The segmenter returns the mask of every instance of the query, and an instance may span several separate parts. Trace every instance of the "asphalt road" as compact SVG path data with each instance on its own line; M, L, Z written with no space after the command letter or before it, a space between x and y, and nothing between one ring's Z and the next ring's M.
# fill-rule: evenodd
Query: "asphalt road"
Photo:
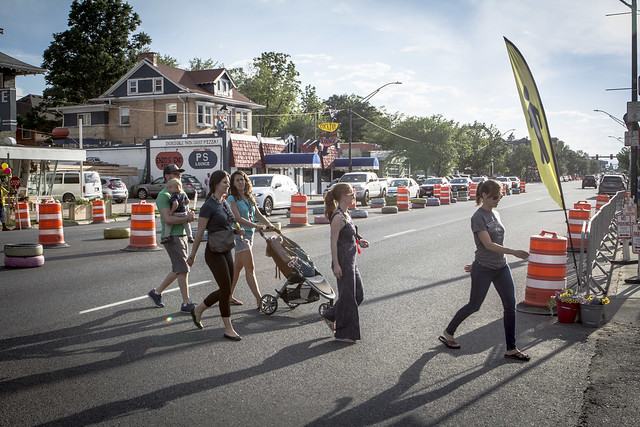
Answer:
M169 268L165 251L125 253L126 240L103 240L103 228L127 225L123 223L64 227L68 248L45 249L46 265L35 269L0 269L0 425L275 425L558 425L577 425L587 381L586 372L594 350L593 330L579 325L558 324L555 318L518 313L518 346L533 357L529 364L505 361L501 303L495 291L491 290L481 310L461 325L456 336L462 350L447 350L436 339L457 309L467 301L470 279L462 267L473 259L474 246L468 220L476 208L472 201L385 216L372 208L368 219L356 220L361 235L372 243L357 260L364 278L365 298L360 310L363 340L353 346L335 342L317 313L318 302L291 310L282 303L272 317L256 313L247 284L242 278L235 295L247 304L233 308L232 322L244 339L236 344L223 339L222 323L216 306L203 315L204 331L196 330L189 316L179 314L180 297L175 285L164 295L165 309L157 309L145 294L162 280ZM565 234L564 215L541 184L530 184L527 193L504 197L498 208L507 229L506 246L528 250L530 236L544 230ZM306 250L335 289L330 264L328 225L285 229L284 233ZM265 243L256 235L256 273L263 293L270 293L283 282L274 277L275 264L264 256ZM191 298L198 303L216 286L201 254L190 275ZM567 203L595 199L595 192L575 182L563 184ZM38 229L0 233L0 244L38 241ZM510 258L517 289L517 301L523 301L527 262ZM289 223L282 214L271 219Z

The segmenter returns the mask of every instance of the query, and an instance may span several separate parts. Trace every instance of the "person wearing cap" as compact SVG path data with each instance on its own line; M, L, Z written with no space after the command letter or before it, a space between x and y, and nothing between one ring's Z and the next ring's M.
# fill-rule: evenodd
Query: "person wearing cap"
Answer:
M180 311L185 314L189 314L195 305L194 303L190 301L188 289L188 279L189 267L187 263L188 251L188 237L185 230L184 224L195 221L195 214L189 210L186 216L175 216L170 214L170 199L171 195L165 187L158 195L156 200L156 204L160 213L162 234L160 239L164 239L165 225L173 225L170 234L170 239L163 244L170 258L172 269L160 285L149 292L148 296L153 300L157 307L164 307L162 300L162 292L168 287L177 279L182 298L182 303ZM180 169L176 164L169 164L164 168L163 172L165 183L174 178L180 180L184 169Z

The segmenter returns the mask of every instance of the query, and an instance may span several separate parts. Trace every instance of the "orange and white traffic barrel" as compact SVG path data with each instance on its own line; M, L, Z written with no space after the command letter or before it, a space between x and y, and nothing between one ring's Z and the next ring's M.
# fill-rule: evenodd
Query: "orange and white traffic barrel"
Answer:
M566 276L567 250L567 238L563 237L558 237L556 233L542 231L540 235L531 236L526 283L524 304L535 306L546 307L550 298L554 296L556 292L566 287L567 280Z
M574 204L574 209L585 209L590 211L592 207L590 203L587 201L579 201L575 203Z
M399 185L397 192L397 201L396 206L397 204L398 211L406 211L410 209L408 188L403 185Z
M526 183L523 181L521 181L520 184L520 191L521 193L525 193L526 191Z
M590 219L590 210L579 208L581 209L570 209L568 217L569 229L569 234L570 242L567 242L570 248L572 245L574 251L580 251L581 239L581 234L582 228L584 223ZM585 243L585 251L586 249L586 241Z
M43 247L47 248L68 247L64 239L63 224L62 209L60 203L40 203L39 208L39 242Z
M290 221L290 226L305 226L309 225L308 223L307 200L307 196L300 193L298 193L291 196Z
M441 199L440 198L441 188L441 184L435 184L433 188L433 198Z
M102 223L106 222L105 213L105 209L104 202L101 200L95 200L93 201L92 202L92 215L93 219L92 223Z
M26 229L31 228L31 226L28 202L24 201L18 201L15 207L15 229Z
M440 199L441 205L446 205L450 204L451 200L450 186L446 185L442 185L440 189Z
M133 204L131 208L130 243L128 247L121 249L125 251L142 251L161 250L156 243L155 210L155 204L148 203L144 200L137 204Z
M611 197L605 194L598 194L596 200L596 211L600 209L606 204L609 202L610 198Z
M476 197L478 184L474 182L473 182L469 184L469 200L476 200Z

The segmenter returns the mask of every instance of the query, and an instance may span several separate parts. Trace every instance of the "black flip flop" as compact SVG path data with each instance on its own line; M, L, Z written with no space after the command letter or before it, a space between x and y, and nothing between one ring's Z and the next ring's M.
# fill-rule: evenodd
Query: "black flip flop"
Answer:
M440 342L441 342L447 347L451 349L459 349L462 347L458 343L452 340L448 340L443 336L439 336L438 338Z

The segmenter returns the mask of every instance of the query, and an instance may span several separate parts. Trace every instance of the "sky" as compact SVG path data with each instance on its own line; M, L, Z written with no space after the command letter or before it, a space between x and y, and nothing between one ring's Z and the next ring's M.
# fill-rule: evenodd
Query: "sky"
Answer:
M625 128L597 108L621 119L631 98L631 10L619 0L397 0L393 1L365 0L336 1L312 0L245 0L238 2L215 0L128 0L143 22L136 31L144 31L152 38L151 51L176 58L184 69L194 57L218 61L228 68L245 67L264 52L274 51L289 54L299 72L302 86L314 86L320 99L325 99L334 94L353 94L364 97L386 83L399 81L403 84L387 86L370 99L370 103L391 113L425 117L439 114L460 124L479 122L494 125L508 136L512 131L516 139L529 136L503 37L507 38L517 46L530 67L542 99L551 135L562 140L573 150L606 156L620 152ZM66 31L71 0L2 0L0 19L0 51L30 64L41 66L43 53L53 40L52 34ZM17 95L41 94L46 85L43 75L17 77Z

